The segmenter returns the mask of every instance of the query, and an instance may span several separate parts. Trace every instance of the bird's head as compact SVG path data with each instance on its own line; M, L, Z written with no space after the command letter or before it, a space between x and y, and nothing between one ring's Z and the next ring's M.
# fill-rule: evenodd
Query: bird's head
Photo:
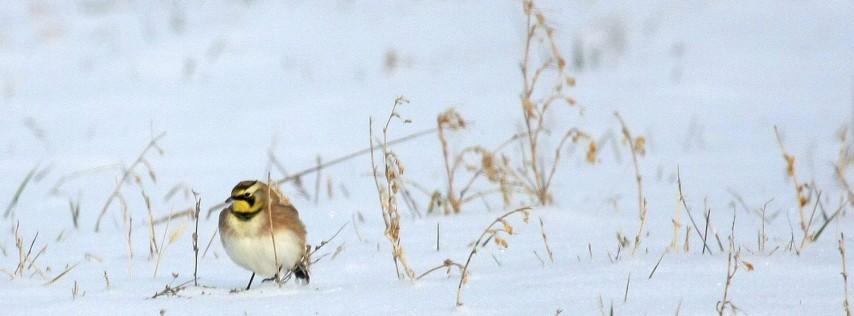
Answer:
M231 203L231 208L233 212L240 213L255 213L263 209L270 198L274 198L275 194L271 192L270 187L266 184L262 182L254 180L248 180L239 183L232 189L230 197L226 200L226 203Z

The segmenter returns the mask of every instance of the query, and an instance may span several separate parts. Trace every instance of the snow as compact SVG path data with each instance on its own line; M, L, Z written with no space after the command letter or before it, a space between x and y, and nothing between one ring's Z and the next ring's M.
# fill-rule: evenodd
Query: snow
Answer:
M633 240L639 224L633 166L625 145L602 147L597 165L586 164L582 149L566 150L556 175L553 206L535 207L527 224L515 216L507 250L490 244L474 257L460 307L454 305L459 273L439 271L415 282L396 279L367 155L322 170L319 201L301 196L291 184L282 187L300 211L314 245L346 226L320 253L331 253L313 267L310 286L257 284L250 291L231 293L245 285L250 274L229 260L217 238L199 262L199 284L172 296L149 298L168 284L175 286L193 278L192 222L184 217L171 221L158 271L156 258L149 258L148 217L140 187L151 199L155 219L193 206L192 195L164 196L179 183L199 193L203 203L199 237L203 250L216 228L216 215L205 217L207 209L224 200L238 180L266 178L271 150L291 173L368 146L368 119L383 120L399 94L412 101L399 110L412 124L392 123L392 138L435 126L435 115L454 105L471 124L468 130L449 134L452 149L478 143L492 149L522 128L519 66L526 25L520 1L187 1L80 0L59 2L6 0L0 12L0 207L8 206L26 173L38 167L9 218L0 219L0 271L12 272L18 263L14 231L18 222L26 247L38 232L32 253L48 245L33 265L45 275L28 270L23 277L0 277L0 308L4 315L63 314L181 315L192 314L398 314L551 315L597 314L613 307L616 314L715 314L725 286L728 258L711 236L715 232L725 245L735 215L735 239L753 270L738 269L728 296L741 312L752 315L840 315L844 296L838 238L844 232L851 258L854 233L850 213L833 221L819 239L798 254L785 249L792 238L801 241L795 195L772 127L779 127L787 150L796 156L798 177L821 189L823 206L832 213L846 196L833 175L840 147L836 134L843 125L851 127L854 99L854 3L847 1L549 1L537 2L554 28L564 56L581 46L600 53L598 62L568 63L579 84L569 92L583 109L556 107L547 124L558 131L575 125L597 137L621 133L613 112L619 111L633 132L647 138L647 154L639 161L650 215L639 252L625 248L616 261L618 232ZM501 198L466 204L461 215L414 217L401 203L403 244L408 260L419 274L449 259L464 263L472 242L502 210ZM431 190L445 188L440 142L432 134L394 147L414 181ZM154 182L140 166L141 183L121 186L133 224L130 259L126 225L117 202L110 208L97 234L92 229L103 205L123 173L116 164L130 165L152 136L162 133L163 156L154 151L145 156L157 176ZM691 212L702 230L704 202L711 208L710 255L703 253L700 239L691 231L690 250L665 252L673 236L672 217L680 212L680 246L690 221L679 205L675 179L678 165ZM754 210L770 199L767 253L754 255L763 221L743 209L731 192L736 192ZM79 230L72 225L68 200L80 203ZM548 261L539 226L541 217L555 261ZM315 173L302 178L310 195L315 191ZM51 285L44 285L74 263L79 265ZM414 192L423 213L430 197ZM160 243L166 223L154 227ZM326 195L327 180L332 182L333 196ZM64 177L87 169L80 177Z

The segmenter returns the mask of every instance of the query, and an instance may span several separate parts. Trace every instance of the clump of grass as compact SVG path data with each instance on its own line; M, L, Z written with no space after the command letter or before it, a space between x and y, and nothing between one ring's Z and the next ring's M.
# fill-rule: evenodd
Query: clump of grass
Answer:
M485 247L491 239L499 248L508 248L508 243L501 235L501 233L512 235L514 231L512 227L506 219L515 214L521 214L524 222L527 223L529 218L530 207L523 207L507 212L493 220L483 231L476 241L472 244L472 248L462 269L457 291L456 305L459 306L463 305L462 298L462 291L463 285L467 283L469 274L468 269L472 259L477 252L479 248ZM500 223L502 225L497 228L492 228Z
M822 191L818 189L814 183L810 185L799 180L797 176L796 163L796 158L786 150L778 128L774 125L774 130L776 138L786 164L786 174L790 178L795 189L795 194L799 212L800 229L802 233L802 237L800 245L794 250L798 255L809 245L817 240L829 223L835 219L844 210L847 203L843 202L835 212L829 216L824 215L824 222L817 229L813 230L813 224L818 207L822 209L822 213L825 213L821 201ZM806 207L815 195L815 201L811 214L807 217ZM839 179L844 179L844 174L839 175L839 165L843 163L838 162L836 168Z
M544 137L549 134L545 119L553 105L563 103L569 106L575 106L576 100L567 94L567 90L575 85L575 78L569 75L566 62L559 49L555 35L556 29L548 23L542 10L536 7L533 0L524 0L523 9L526 19L526 33L521 64L522 80L521 107L525 130L523 158L525 185L541 205L551 204L552 199L550 191L551 180L559 161L559 155L566 140L571 137L575 140L583 138L588 141L587 161L593 163L596 156L596 145L592 138L579 130L572 128L565 133L555 150L555 158L550 165L544 160L541 145ZM534 60L533 56L546 56L541 60Z
M36 263L40 256L46 252L48 244L43 245L34 252L35 246L39 236L39 232L36 232L28 244L26 243L20 226L20 222L16 222L14 230L15 243L15 247L17 251L18 261L14 269L11 273L1 268L0 271L8 275L10 279L23 278L27 272L31 277L37 275L47 279L46 273ZM46 272L50 272L49 267Z
M397 110L402 105L409 102L403 97L397 97L391 111L382 130L383 136L381 146L384 164L384 186L380 182L374 157L373 120L369 120L371 162L373 174L382 212L385 229L385 235L392 247L392 256L395 266L398 279L407 278L413 281L416 277L414 271L410 266L406 258L400 235L401 226L397 203L397 195L402 185L402 176L406 170L398 157L388 146L388 133L390 124L393 118L401 118ZM409 122L404 119L404 123Z

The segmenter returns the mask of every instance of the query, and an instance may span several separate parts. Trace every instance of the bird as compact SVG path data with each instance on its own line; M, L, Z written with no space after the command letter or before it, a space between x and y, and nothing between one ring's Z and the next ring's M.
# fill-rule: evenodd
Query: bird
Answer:
M269 278L264 280L282 281L282 272L290 272L297 278L297 282L307 285L310 280L306 250L306 229L299 217L299 213L286 196L266 183L255 180L246 180L238 183L232 190L230 196L225 202L228 206L220 212L219 221L220 238L226 252L234 263L253 273L245 290L249 290L256 274Z

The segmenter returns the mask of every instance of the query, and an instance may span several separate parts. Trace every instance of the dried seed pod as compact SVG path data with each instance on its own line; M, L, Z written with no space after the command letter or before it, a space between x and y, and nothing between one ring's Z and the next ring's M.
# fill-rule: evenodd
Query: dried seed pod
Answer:
M586 159L588 163L592 164L596 162L597 152L597 147L596 143L591 141L588 147L587 153L586 155Z
M634 149L637 154L641 156L645 156L645 146L646 142L644 137L643 136L639 136L635 138L634 145Z

